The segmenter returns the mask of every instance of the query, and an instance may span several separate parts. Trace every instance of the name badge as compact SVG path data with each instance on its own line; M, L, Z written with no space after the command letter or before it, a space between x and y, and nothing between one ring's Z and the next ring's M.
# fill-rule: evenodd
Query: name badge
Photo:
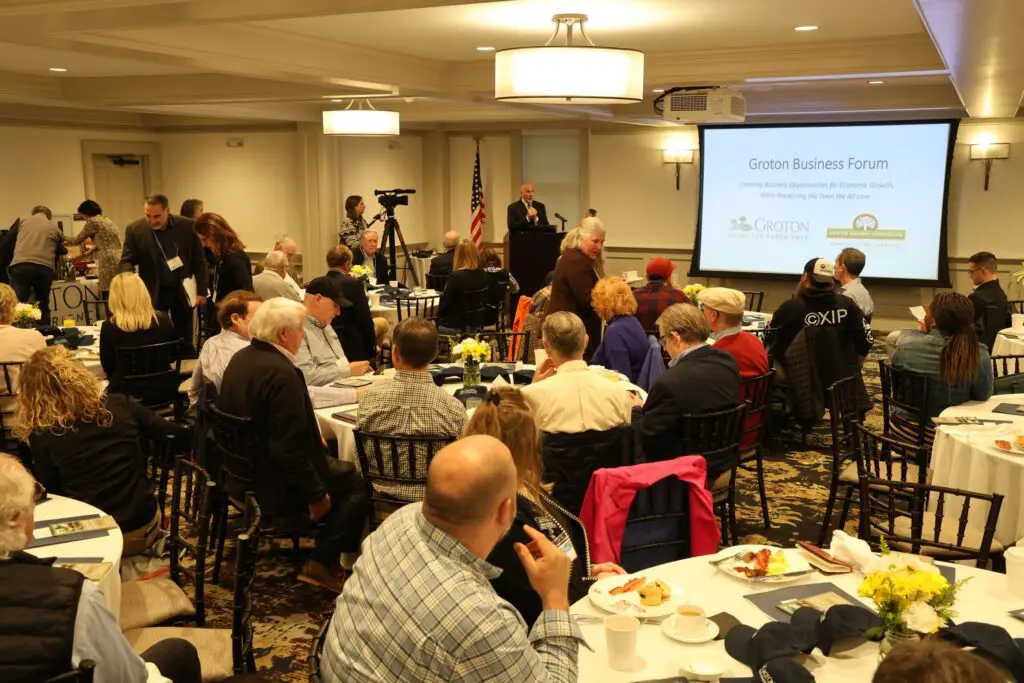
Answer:
M168 267L170 271L174 271L178 269L183 267L183 263L179 256L174 256L176 257L171 258L166 261Z
M577 555L571 541L567 539L565 542L558 544L558 546L568 557L570 561L574 561L577 559Z

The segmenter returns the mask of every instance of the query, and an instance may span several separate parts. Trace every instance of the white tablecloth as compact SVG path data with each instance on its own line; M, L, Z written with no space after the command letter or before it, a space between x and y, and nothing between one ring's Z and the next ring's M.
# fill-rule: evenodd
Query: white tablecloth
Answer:
M120 529L116 527L109 530L107 535L95 538L28 549L27 552L41 558L53 557L62 558L99 558L112 564L111 568L97 584L102 591L113 614L118 617L120 613L121 592L120 563L123 550L123 538ZM81 501L51 494L48 500L38 505L35 510L35 521L40 522L92 514L106 515L101 510ZM36 537L50 536L49 529L37 529L35 533Z
M349 405L318 409L315 413L322 433L329 435L333 434L338 443L339 457L342 461L354 462L358 461L353 433L355 426L347 422L334 418L333 414L353 407L358 404ZM639 387L626 381L624 377L620 376L620 384L624 391L631 390L638 392L642 398L646 399L647 393ZM364 376L375 383L392 381L393 372L389 370L386 375ZM463 386L461 382L451 381L441 386L447 392L453 395ZM535 366L527 365L525 369L535 369ZM491 384L483 381L483 387Z
M1024 330L1019 329L1007 328L999 333L996 337L992 350L992 356L1024 355ZM1007 334L1016 336L1020 338L1014 338L1003 336Z
M76 351L72 352L76 360L89 370L101 380L106 378L105 374L99 360L99 350L100 328L99 324L94 326L79 326L78 329L82 335L91 335L95 339L91 345L79 347Z
M750 669L728 656L722 640L695 645L679 643L666 637L658 624L642 625L639 632L638 654L645 662L645 668L636 672L616 672L608 667L606 642L603 623L581 625L582 634L594 651L579 647L579 681L617 683L674 677L683 658L696 652L712 653L726 668L725 677L751 677ZM781 587L779 586L755 587L738 579L730 578L708 564L709 557L696 557L643 571L644 577L664 579L686 589L689 602L702 606L709 617L723 611L733 615L743 624L758 628L772 620L742 596ZM955 608L959 614L958 621L983 621L1005 627L1013 637L1024 637L1024 623L1008 615L1007 610L1024 607L1024 599L1014 597L1006 592L1005 575L957 565L955 578L973 577L961 589ZM806 665L819 683L863 683L870 681L877 666L878 643L865 642L857 647L827 658L817 649ZM832 583L855 597L862 576L856 573L834 577L825 577L815 573L795 584ZM603 614L585 598L572 606L572 613Z
M385 305L379 303L370 307L372 317L379 317L384 319L388 322L389 330L387 337L390 339L394 330L398 323L398 311L395 304ZM440 296L440 292L433 290L422 290L422 296L427 297L436 296Z
M941 416L968 416L1011 421L1010 425L948 426L937 428L931 459L933 474L933 484L989 494L994 493L1002 494L1004 498L995 534L995 539L1007 546L1024 537L1024 457L999 450L992 443L997 439L1013 440L1014 434L1024 434L1024 418L991 412L1000 403L1024 404L1024 394L997 395L985 402L972 402L946 409ZM981 532L988 507L982 503L972 503L969 524ZM956 518L961 508L955 501L947 500L945 515L949 518Z

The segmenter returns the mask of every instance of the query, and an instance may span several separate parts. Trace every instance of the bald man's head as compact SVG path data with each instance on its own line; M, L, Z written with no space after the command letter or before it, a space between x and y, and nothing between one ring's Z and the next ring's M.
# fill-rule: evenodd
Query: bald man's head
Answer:
M533 200L534 192L534 187L532 183L527 182L522 185L520 189L521 197L525 201L529 202Z
M490 436L476 435L460 439L438 452L429 466L423 514L452 526L464 527L482 524L492 520L503 501L515 497L517 486L517 472L509 450L504 444Z
M443 243L443 247L447 250L455 249L459 242L459 236L457 232L453 231L449 231L444 234Z

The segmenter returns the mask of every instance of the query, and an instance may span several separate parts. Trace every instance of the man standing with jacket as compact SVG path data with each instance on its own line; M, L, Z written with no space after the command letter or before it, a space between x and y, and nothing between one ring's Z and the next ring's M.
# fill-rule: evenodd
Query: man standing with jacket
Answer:
M18 228L9 272L11 283L20 302L27 303L33 294L42 314L40 321L40 325L51 325L49 302L54 272L55 261L58 249L63 249L62 234L59 228L53 223L50 209L44 206L36 206L29 217L22 219Z
M127 226L119 272L131 271L135 266L148 289L155 309L169 314L176 331L186 345L188 357L194 357L193 336L193 304L183 286L184 280L195 277L197 295L194 305L205 304L208 287L208 272L201 242L193 230L194 220L170 214L167 196L158 194L146 198L144 205L144 217Z

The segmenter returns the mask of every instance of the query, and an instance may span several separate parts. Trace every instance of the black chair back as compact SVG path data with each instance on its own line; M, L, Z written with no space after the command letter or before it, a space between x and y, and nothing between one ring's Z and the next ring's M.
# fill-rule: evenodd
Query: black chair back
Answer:
M252 588L256 572L256 559L259 543L262 517L260 508L253 494L246 494L244 517L245 531L237 536L236 564L232 618L232 654L234 674L255 673L257 669L253 650L252 597Z
M745 310L753 312L761 312L763 307L764 291L762 290L757 290L755 291L743 291L745 298Z
M254 464L252 458L256 453L258 447L251 425L251 418L238 417L224 412L211 403L207 403L209 429L213 436L213 442L208 450L208 468L213 472L218 485L224 485L226 493L243 501L245 493L254 492L255 483Z
M1003 499L1001 494L982 494L951 488L865 477L860 480L860 538L876 545L882 537L888 545L902 550L905 546L910 553L940 556L948 561L977 560L977 566L984 568L987 564ZM967 538L971 504L988 502L988 510L980 537L971 538L977 543L969 543ZM945 515L949 501L959 505L959 514L955 517ZM926 513L926 507L932 512Z
M373 507L374 514L371 518L371 527L375 528L394 511L409 503L424 500L428 466L436 453L454 440L453 438L406 437L389 436L356 430L354 434L363 481L367 496Z
M1024 298L1019 300L1008 300L1007 304L1010 314L1024 314Z
M861 424L857 424L855 428L857 432L855 443L859 477L924 484L927 478L927 458L928 452L925 448L877 434Z
M486 326L489 315L494 309L489 305L490 297L490 286L479 289L466 289L461 292L461 306L463 318L463 333L473 332L481 330Z
M155 410L178 406L180 402L178 388L181 382L180 373L182 348L179 340L142 346L117 348L116 355L118 368L124 367L122 380L127 393L148 408Z
M0 367L0 450L7 452L15 452L18 447L18 440L8 434L8 430L13 421L12 419L16 412L17 384L17 377L23 363L19 362L1 362Z
M739 461L739 452L745 429L745 420L748 407L745 402L729 409L704 413L683 415L681 419L683 437L678 446L675 457L686 455L703 455L708 463L709 479L713 479L712 472L724 472L736 467Z
M746 405L746 412L741 441L741 446L743 451L761 447L767 430L768 412L774 381L775 371L771 368L766 374L740 380L740 398Z
M831 436L832 464L833 470L841 469L844 463L854 459L856 450L854 442L857 433L856 427L861 421L858 409L857 386L856 378L851 376L838 381L826 389L826 397L829 410Z
M94 675L96 663L93 659L82 659L76 669L46 680L42 683L92 683L94 679Z
M934 383L932 379L922 374L896 368L885 360L880 360L879 365L883 405L884 435L911 442L919 446L930 445L934 436L934 429L929 420L931 393Z
M689 484L674 476L668 476L643 489L638 490L628 513L621 548L621 564L626 571L631 573L644 570L650 567L691 557L690 527Z
M170 579L180 586L186 580L193 585L197 625L202 628L205 624L205 585L206 561L210 536L213 495L216 486L206 471L183 456L179 456L175 461L172 494L172 505L168 543L170 556ZM191 558L192 563L182 564L182 553Z
M996 356L991 358L994 382L994 394L1001 394L1020 393L1024 392L1024 361L1024 355L1010 355L1006 356Z
M325 617L319 629L317 634L312 641L308 661L308 679L309 683L323 683L321 661L323 652L333 616L333 612L329 612Z
M429 274L426 275L426 286L438 292L443 292L451 276L449 275L443 275Z
M424 297L423 296L417 297L409 295L399 295L395 300L399 322L408 318L423 318L429 320L435 320L437 316L437 309L440 302L440 295Z
M542 457L545 480L553 484L551 495L556 501L574 515L579 516L583 500L593 472L601 468L611 468L634 464L635 457L632 425L625 425L606 431L591 430L579 433L544 433L542 437Z

